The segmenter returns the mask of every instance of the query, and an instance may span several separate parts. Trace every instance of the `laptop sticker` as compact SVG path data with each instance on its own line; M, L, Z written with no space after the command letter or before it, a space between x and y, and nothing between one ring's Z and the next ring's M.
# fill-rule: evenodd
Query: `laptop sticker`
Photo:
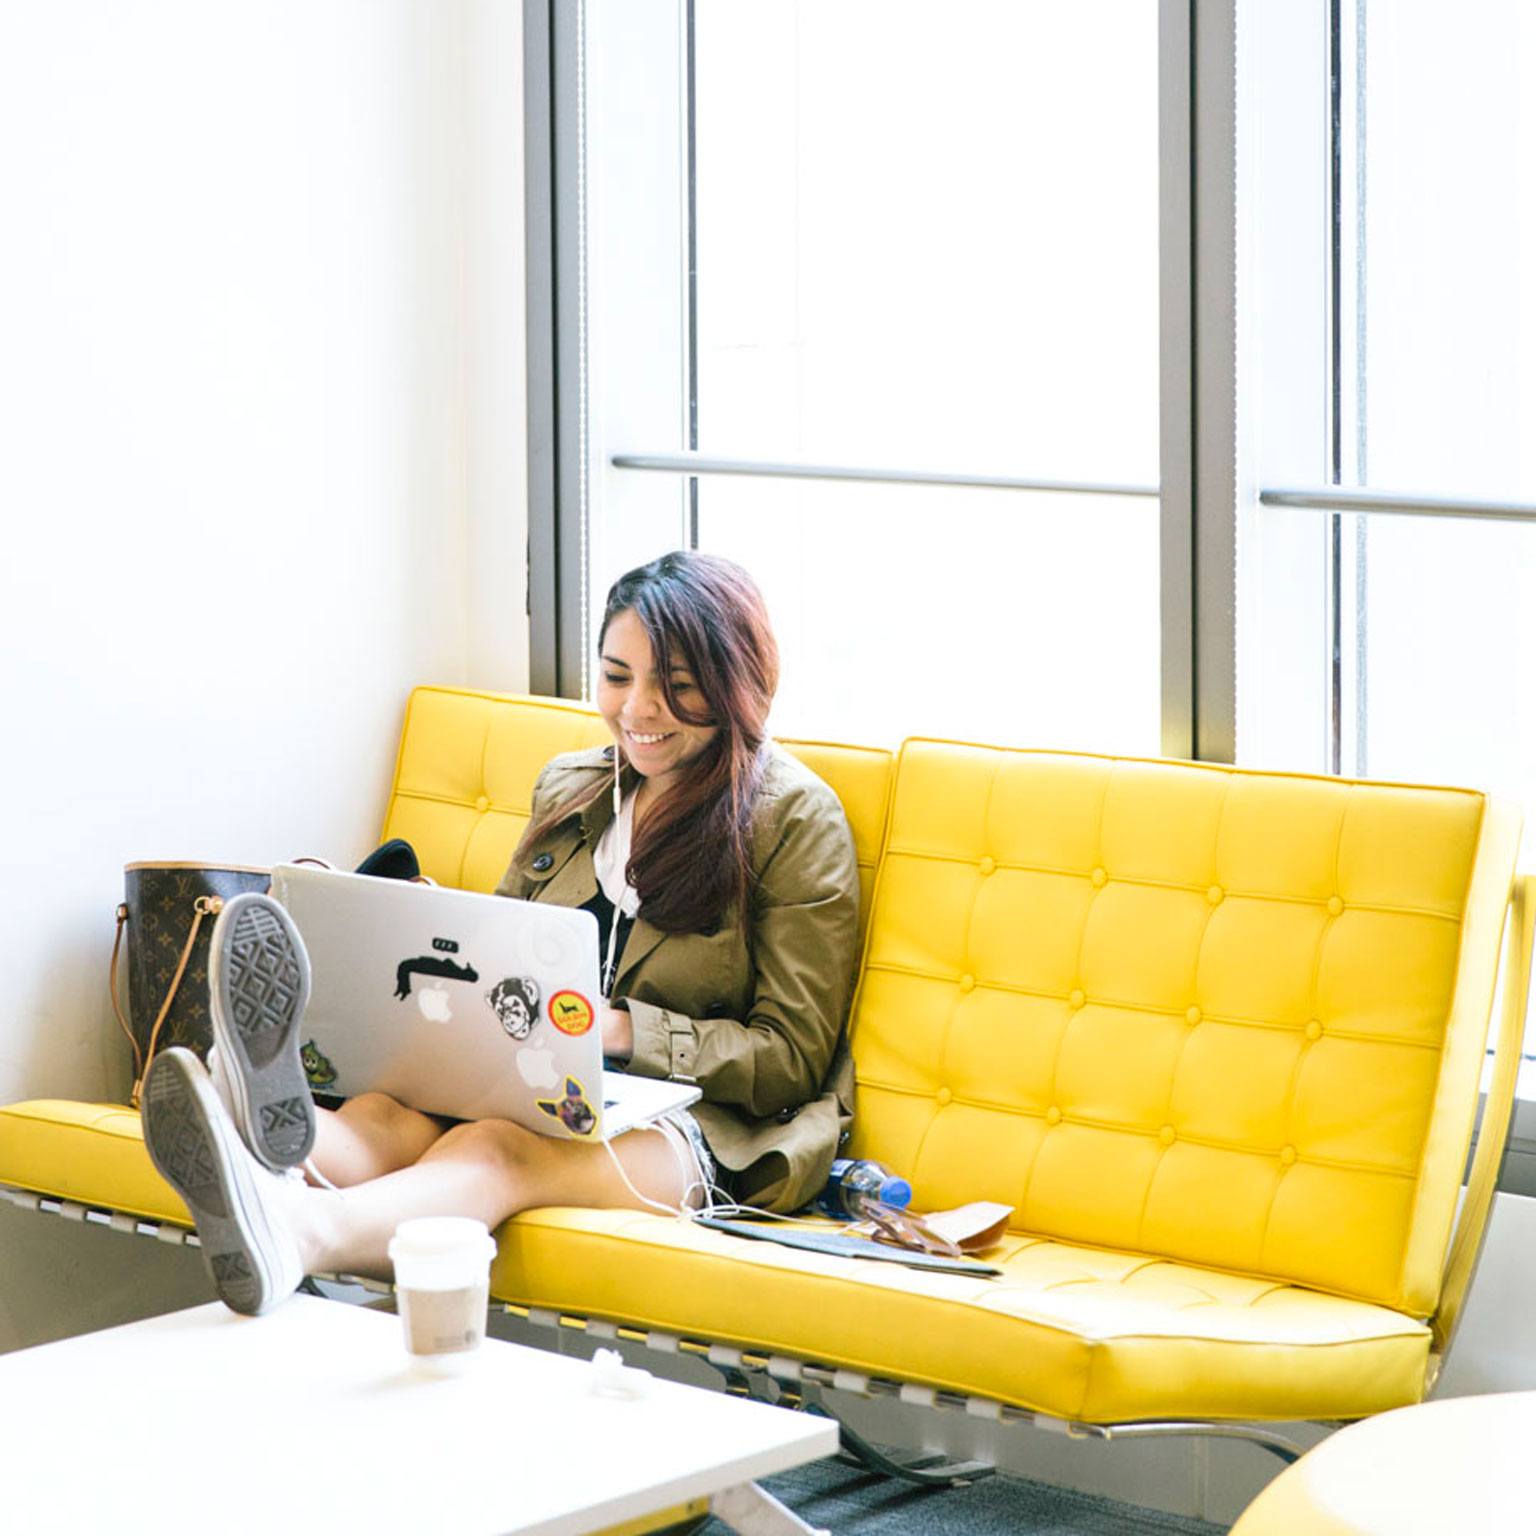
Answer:
M429 956L401 961L397 967L395 998L403 1000L411 995L411 979L412 975L436 977L474 982L479 980L478 972L468 963L462 965L447 959Z
M552 1023L565 1034L576 1036L584 1034L591 1028L595 1017L592 1005L583 994L567 989L554 993L549 1000L549 1016Z
M596 1116L589 1104L579 1081L568 1076L565 1083L565 1097L557 1101L540 1099L536 1101L539 1109L548 1115L559 1120L573 1136L583 1137L591 1134L596 1124Z
M541 993L537 981L530 977L507 977L497 983L486 995L487 999L505 1031L513 1039L522 1040L527 1038L537 1021Z
M527 1086L537 1089L551 1089L558 1085L561 1076L554 1065L554 1052L546 1046L527 1046L518 1051L516 1058L518 1070Z
M337 1074L334 1067L319 1049L314 1041L310 1040L301 1046L301 1062L309 1087L317 1089L327 1089L335 1083Z

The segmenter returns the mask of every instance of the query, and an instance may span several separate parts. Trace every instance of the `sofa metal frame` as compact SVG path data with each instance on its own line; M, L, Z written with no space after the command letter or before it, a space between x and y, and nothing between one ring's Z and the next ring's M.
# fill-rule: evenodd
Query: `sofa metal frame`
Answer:
M538 1327L578 1330L598 1340L624 1340L664 1354L698 1357L721 1373L727 1391L837 1418L821 1399L825 1388L872 1398L883 1397L934 1410L959 1410L971 1417L1006 1424L1026 1423L1078 1439L1114 1440L1192 1436L1249 1441L1289 1464L1303 1454L1304 1447L1263 1425L1210 1420L1087 1423L1060 1419L1002 1402L727 1344L634 1328L622 1323L497 1301L493 1305ZM1516 875L1505 920L1502 1008L1493 1051L1493 1066L1463 1200L1445 1260L1439 1305L1430 1322L1432 1337L1424 1396L1432 1391L1454 1339L1481 1252L1508 1137L1524 1039L1536 925L1536 875ZM0 1196L21 1208L155 1239L176 1246L198 1245L192 1229L0 1184ZM963 1485L996 1470L988 1463L923 1457L901 1463L890 1459L838 1418L846 1451L876 1469L923 1485ZM330 1276L380 1294L393 1292L390 1284L350 1276Z

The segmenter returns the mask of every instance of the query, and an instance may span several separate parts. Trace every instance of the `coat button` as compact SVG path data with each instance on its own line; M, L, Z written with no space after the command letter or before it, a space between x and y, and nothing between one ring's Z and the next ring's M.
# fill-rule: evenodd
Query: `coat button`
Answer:
M709 1004L703 1017L710 1019L721 1019L729 1016L729 1007L724 1001L714 1001Z
M774 1117L777 1123L782 1125L790 1123L797 1115L800 1109L796 1106L791 1106L778 1111Z
M531 866L532 870L537 873L547 872L552 866L554 861L552 853L541 853L533 859Z

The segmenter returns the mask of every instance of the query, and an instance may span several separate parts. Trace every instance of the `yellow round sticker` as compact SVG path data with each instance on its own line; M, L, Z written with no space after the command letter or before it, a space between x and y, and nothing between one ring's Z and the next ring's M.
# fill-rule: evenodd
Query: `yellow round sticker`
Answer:
M574 990L560 990L549 998L548 1009L551 1022L564 1033L574 1036L582 1035L590 1029L594 1021L594 1011L587 998Z

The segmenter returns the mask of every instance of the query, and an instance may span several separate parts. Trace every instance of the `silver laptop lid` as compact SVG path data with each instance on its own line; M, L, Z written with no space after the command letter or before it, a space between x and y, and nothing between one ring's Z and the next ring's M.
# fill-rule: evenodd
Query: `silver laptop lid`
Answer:
M272 893L292 914L310 956L313 987L303 1026L305 1066L312 1088L343 1097L379 1090L425 1112L467 1119L501 1116L546 1134L590 1140L604 1135L597 922L590 912L298 865L280 865L274 870Z

